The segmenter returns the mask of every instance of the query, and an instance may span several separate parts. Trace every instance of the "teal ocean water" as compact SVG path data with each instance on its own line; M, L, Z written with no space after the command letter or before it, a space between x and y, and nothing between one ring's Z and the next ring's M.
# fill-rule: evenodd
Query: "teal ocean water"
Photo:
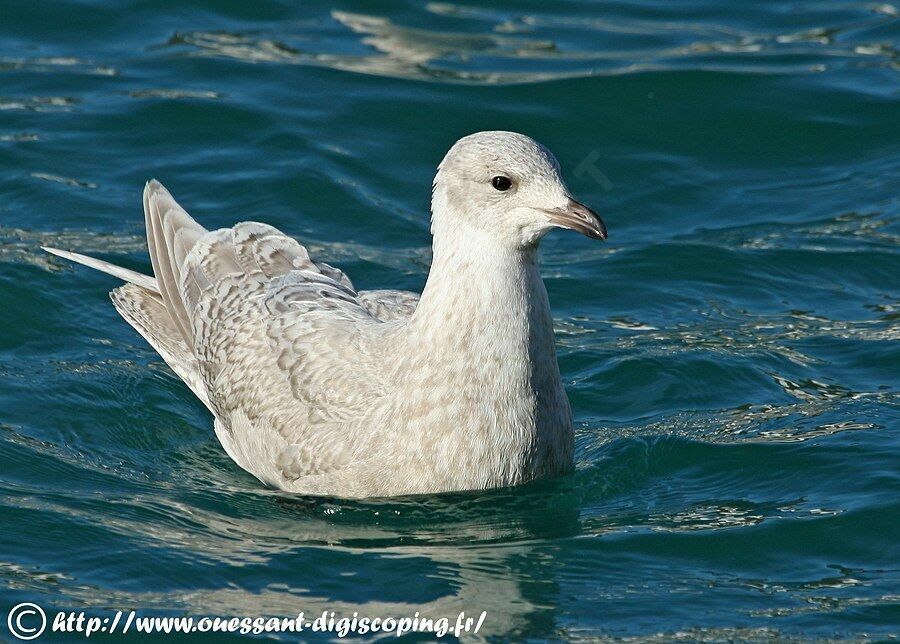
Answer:
M0 22L0 640L10 640L5 611L22 601L99 616L132 609L148 615L291 615L297 612L405 616L488 612L478 638L505 640L885 639L900 635L900 82L898 4L859 2L687 0L683 2L361 2L98 0L73 2L1 0ZM209 414L110 305L115 279L47 257L40 244L72 249L149 272L139 199L144 181L155 176L208 228L250 218L275 225L308 245L316 257L343 268L360 288L422 288L430 259L428 203L434 167L457 137L486 128L528 133L556 152L573 193L603 215L611 235L606 245L572 234L551 234L542 245L543 270L556 323L560 366L576 418L576 472L566 478L498 491L358 502L304 498L269 490L234 465L216 443Z

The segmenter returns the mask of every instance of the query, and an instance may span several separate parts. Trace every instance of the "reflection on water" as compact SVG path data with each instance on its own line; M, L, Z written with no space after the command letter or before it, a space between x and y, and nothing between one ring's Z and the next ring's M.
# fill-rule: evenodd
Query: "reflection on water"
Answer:
M847 17L846 24L826 28L816 27L793 33L771 33L737 30L724 25L654 20L619 20L568 18L550 15L508 15L443 3L429 3L428 10L445 18L457 18L480 27L476 33L404 27L386 17L332 10L330 18L356 36L371 53L345 53L346 41L325 19L309 21L290 31L237 33L193 31L175 34L166 45L170 47L188 46L187 54L220 56L252 63L280 63L314 65L359 73L421 80L491 84L528 83L582 76L678 68L721 69L723 65L755 73L778 72L786 73L823 72L830 66L844 64L867 64L864 59L875 58L874 64L900 67L896 49L888 42L853 42L897 18L892 5L875 5ZM830 61L826 63L806 62L813 56ZM596 42L617 45L596 49ZM557 38L539 37L545 33L560 34Z
M79 102L78 98L63 96L39 96L23 97L17 98L0 96L0 111L23 110L37 112L43 112L68 109Z
M146 249L146 241L143 235L129 235L117 233L107 234L76 230L57 232L37 231L19 228L7 228L0 224L0 263L20 263L36 265L47 268L59 269L64 266L41 250L41 246L68 248L84 253L131 253ZM81 185L77 180L38 173L33 173L34 178L55 182L74 187L96 187L91 184Z
M59 73L74 73L107 76L114 76L117 72L113 67L99 66L91 61L73 57L51 57L17 58L4 57L0 56L0 72Z

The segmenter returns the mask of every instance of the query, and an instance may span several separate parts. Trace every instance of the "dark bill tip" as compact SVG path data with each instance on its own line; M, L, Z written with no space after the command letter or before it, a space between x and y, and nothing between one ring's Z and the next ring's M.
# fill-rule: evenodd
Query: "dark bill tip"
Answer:
M577 231L592 239L606 240L608 236L605 224L596 212L579 202L570 199L565 207L548 211L552 223L557 226Z

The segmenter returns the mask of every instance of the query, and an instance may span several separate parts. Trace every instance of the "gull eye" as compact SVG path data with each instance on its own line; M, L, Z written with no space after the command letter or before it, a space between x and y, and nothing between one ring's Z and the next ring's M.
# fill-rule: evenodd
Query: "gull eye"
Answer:
M492 178L491 183L494 188L499 191L505 191L509 189L512 185L512 181L508 177L500 175Z

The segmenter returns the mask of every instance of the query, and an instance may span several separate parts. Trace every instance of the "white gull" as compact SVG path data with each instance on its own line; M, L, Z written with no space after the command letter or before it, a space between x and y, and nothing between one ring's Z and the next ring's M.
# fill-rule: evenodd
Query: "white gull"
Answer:
M311 259L303 245L268 225L248 222L210 232L197 224L156 180L146 184L143 199L153 278L77 253L47 248L52 253L119 277L128 283L110 293L116 310L145 338L213 414L216 435L227 453L238 465L268 485L298 493L344 497L369 497L501 487L568 472L573 464L573 416L558 371L549 303L536 261L538 240L555 227L573 229L595 239L606 239L606 229L596 213L572 199L551 152L525 135L500 131L475 133L456 142L440 164L434 181L432 205L433 263L422 295L401 291L357 291L343 272Z

